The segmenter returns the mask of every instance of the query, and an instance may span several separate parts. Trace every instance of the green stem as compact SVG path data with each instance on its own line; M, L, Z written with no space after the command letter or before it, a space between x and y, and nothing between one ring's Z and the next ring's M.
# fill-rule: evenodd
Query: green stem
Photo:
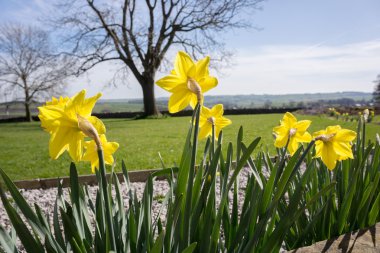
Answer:
M108 185L106 175L105 165L104 161L103 150L98 148L99 168L101 176L101 185L104 199L105 203L106 215L107 223L107 228L109 233L111 246L111 250L116 251L116 245L114 231L113 223L112 221L111 204L108 193Z
M201 104L197 103L194 112L196 116L195 120L194 131L192 150L188 180L187 191L184 219L184 225L183 229L184 229L183 239L184 239L182 250L188 246L189 244L190 239L189 234L190 230L190 226L189 226L192 207L191 205L192 203L192 195L194 176L196 160L197 149L198 139L199 128L200 112L200 105Z
M215 138L216 140L215 131L215 126L216 125L212 124L212 142L211 151L212 151L211 153L210 160L212 160L213 155L215 151Z
M362 136L362 154L364 155L365 150L365 146L366 130L366 121L367 120L363 119L363 123Z
M280 158L279 156L280 161L279 165L279 169L277 170L276 179L275 177L275 182L277 182L279 180L280 176L282 173L285 163L286 156L287 150L290 140L290 135L287 140L286 144L282 151L281 156Z

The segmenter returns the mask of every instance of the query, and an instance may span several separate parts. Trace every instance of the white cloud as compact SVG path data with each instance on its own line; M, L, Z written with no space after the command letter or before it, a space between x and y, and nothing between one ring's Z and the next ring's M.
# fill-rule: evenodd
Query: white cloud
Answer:
M380 39L366 42L336 46L330 46L322 45L314 47L310 45L271 45L250 50L239 50L234 60L237 64L230 70L222 70L227 74L219 78L219 86L207 94L214 95L237 94L278 94L347 91L362 91L371 92L374 86L373 81L380 72ZM88 73L86 77L73 80L69 93L72 94L86 87L92 95L101 90L113 76L115 65L104 63ZM131 74L127 80L128 85L110 89L104 89L104 98L133 98L142 97L141 88ZM156 96L169 96L167 92L157 87ZM167 74L161 72L158 77Z
M337 46L318 45L320 46L304 45L270 45L251 50L240 50L235 61L238 64L232 69L227 77L220 80L220 88L211 92L214 94L220 94L279 93L329 92L338 91L372 91L373 87L372 81L380 71L380 39L371 41Z

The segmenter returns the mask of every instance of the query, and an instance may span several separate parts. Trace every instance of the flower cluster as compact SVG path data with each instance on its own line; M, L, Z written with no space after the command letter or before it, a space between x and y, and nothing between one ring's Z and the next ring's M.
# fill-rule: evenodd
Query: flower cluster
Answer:
M316 157L320 158L327 167L328 169L333 170L336 166L337 161L347 160L348 158L353 159L352 147L351 142L356 138L356 134L354 131L346 129L342 129L339 125L326 127L326 129L315 132L312 136L307 132L307 128L311 125L311 121L307 120L297 121L296 117L288 111L280 122L280 126L274 127L273 131L276 137L275 146L279 148L286 147L292 156L298 148L300 143L309 143L313 138L315 142Z
M332 107L333 108L328 108L329 114L331 117L338 117L342 114L336 110L336 109Z
M210 58L206 57L196 62L195 63L187 53L180 51L176 56L174 66L174 68L169 75L159 79L156 83L158 86L172 93L169 99L168 109L170 113L175 113L184 109L189 105L194 109L197 103L201 103L200 126L199 138L206 138L212 135L213 127L215 131L216 140L222 128L231 124L231 121L223 116L224 111L222 103L210 108L203 106L203 94L209 90L217 86L218 82L217 78L210 76L208 68L209 66Z
M51 134L49 145L49 154L52 159L56 159L67 150L73 161L91 161L92 172L99 167L99 162L96 150L102 147L104 154L106 163L113 164L112 154L118 149L118 143L112 142L107 142L105 135L106 129L102 121L96 117L91 115L94 106L101 95L100 93L90 98L85 98L86 92L87 91L83 90L71 98L65 97L61 97L58 99L54 97L44 105L38 108L42 128L46 131ZM85 136L92 138L93 140L85 142ZM86 150L84 154L84 149Z

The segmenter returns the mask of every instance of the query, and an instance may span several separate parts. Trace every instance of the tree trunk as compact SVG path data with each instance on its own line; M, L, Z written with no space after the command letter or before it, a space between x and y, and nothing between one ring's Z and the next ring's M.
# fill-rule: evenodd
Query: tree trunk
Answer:
M145 83L141 85L143 92L144 111L144 115L147 116L155 116L160 115L160 113L156 105L154 90L154 79L152 78L150 79L145 81Z
M32 122L32 117L30 109L30 105L29 102L25 102L25 110L26 120L30 122Z
M29 94L29 89L27 81L27 75L23 73L22 72L21 78L23 82L23 85L25 97L24 103L25 107L25 115L26 121L32 122L32 117L30 109L30 104L31 98Z

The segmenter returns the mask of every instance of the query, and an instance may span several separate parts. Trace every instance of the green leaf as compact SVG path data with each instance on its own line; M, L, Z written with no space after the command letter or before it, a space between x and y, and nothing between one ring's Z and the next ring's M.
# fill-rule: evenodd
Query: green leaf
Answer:
M253 140L247 149L246 152L244 152L240 160L238 162L237 160L237 165L231 177L227 187L228 190L231 189L232 185L236 179L237 175L239 174L241 170L247 163L248 158L249 158L261 139L260 137L257 137L254 141Z
M13 198L16 204L23 214L27 220L30 225L34 225L33 227L36 229L40 237L44 237L45 232L37 216L33 210L26 201L15 185L2 169L0 169L0 173L8 190ZM1 189L1 184L0 187Z
M250 170L258 183L261 189L263 189L263 183L259 174L257 168L254 163L252 158L250 156L248 159L248 166L250 169ZM242 145L243 152L246 152L247 148L244 144L243 142Z
M192 253L196 247L197 246L197 242L195 242L191 244L186 248L181 252L183 253Z
M13 240L12 238L3 227L3 226L0 225L0 244L2 247L5 253L16 253L18 252L16 246L16 240Z
M70 168L70 189L71 193L70 195L72 203L78 207L79 207L79 183L78 176L75 164L72 162L71 161Z
M35 239L26 226L17 212L11 205L4 192L1 186L0 187L0 196L2 200L5 209L12 224L16 231L19 238L27 253L39 253L44 252L43 247L37 238Z
M379 192L368 215L368 224L375 224L379 216L380 210L380 192Z
M150 252L153 253L161 253L163 248L163 243L165 235L165 233L166 232L162 231L157 238Z

